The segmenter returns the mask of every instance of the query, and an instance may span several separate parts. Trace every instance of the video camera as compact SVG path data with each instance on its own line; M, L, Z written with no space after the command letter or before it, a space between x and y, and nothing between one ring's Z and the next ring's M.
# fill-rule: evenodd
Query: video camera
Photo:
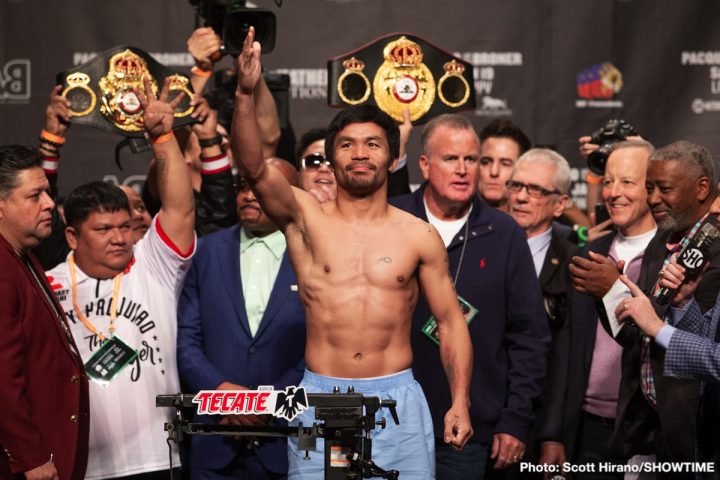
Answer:
M255 27L255 40L259 42L264 53L269 53L274 49L276 34L276 18L273 12L263 9L247 7L245 0L190 0L191 5L195 6L198 15L206 20L206 26L211 26L223 40L226 53L234 57L240 54L250 26Z
M591 138L591 143L599 145L599 149L589 154L587 161L588 168L594 173L598 175L604 175L606 163L613 146L617 143L623 141L628 137L639 135L635 128L623 120L619 119L611 119L603 127L592 133Z

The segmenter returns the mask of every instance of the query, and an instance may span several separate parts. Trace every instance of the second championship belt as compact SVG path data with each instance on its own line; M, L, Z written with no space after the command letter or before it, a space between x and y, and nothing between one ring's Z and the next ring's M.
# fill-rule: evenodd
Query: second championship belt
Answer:
M419 37L407 33L401 34L396 33L384 36L360 48L334 58L328 61L328 105L339 107L367 103L373 103L397 121L402 122L404 109L408 109L412 123L420 124L439 114L476 108L472 65Z
M159 63L145 51L134 47L119 46L101 53L85 64L58 74L57 82L63 86L61 95L69 99L71 103L70 112L70 123L95 127L128 138L144 137L143 111L135 91L146 94L143 82L144 76L148 79L154 94L158 96L166 76L171 78L169 101L182 92L186 94L174 113L175 119L173 128L196 122L191 116L193 109L190 103L194 97L189 78L184 74L172 70Z

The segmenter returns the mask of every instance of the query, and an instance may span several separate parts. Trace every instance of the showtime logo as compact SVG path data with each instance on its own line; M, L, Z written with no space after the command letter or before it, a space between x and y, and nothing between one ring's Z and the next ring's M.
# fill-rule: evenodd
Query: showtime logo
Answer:
M27 103L31 96L31 63L29 59L14 59L7 62L0 71L0 103Z
M720 112L720 100L704 100L699 98L692 101L691 106L691 110L696 114L702 114L706 112Z

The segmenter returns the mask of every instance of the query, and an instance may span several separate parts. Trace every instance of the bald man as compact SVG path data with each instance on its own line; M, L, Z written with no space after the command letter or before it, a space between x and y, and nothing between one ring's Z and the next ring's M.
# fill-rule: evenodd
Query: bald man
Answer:
M299 384L304 370L305 317L298 293L296 277L287 256L285 237L263 212L250 188L241 180L236 200L240 225L208 235L200 245L185 283L178 310L178 366L181 380L192 390L255 388L259 385L273 385L277 388ZM191 445L189 464L192 479L220 478L279 479L287 475L287 448L285 439L260 440L260 446L249 450L245 444L220 437L199 435L190 437ZM297 172L291 164L281 159L271 158L265 162L278 169L293 187L299 185ZM247 425L263 424L266 420L251 416L227 417L226 422ZM209 423L217 422L218 418L200 417L196 420Z

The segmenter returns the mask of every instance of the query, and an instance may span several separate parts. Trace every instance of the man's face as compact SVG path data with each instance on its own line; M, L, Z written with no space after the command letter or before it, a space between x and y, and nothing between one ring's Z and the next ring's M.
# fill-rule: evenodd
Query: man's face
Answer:
M96 211L91 213L78 229L68 226L66 233L68 244L74 251L75 259L79 265L92 265L95 271L111 276L124 270L132 259L133 252L132 247L134 243L133 236L132 224L129 212L125 210L119 210L114 212Z
M538 196L531 194L526 187L522 187L518 192L508 191L508 199L509 213L524 230L528 238L544 233L550 228L554 219L562 215L568 196L555 193L546 194L542 193ZM554 165L539 163L520 163L511 177L512 181L527 185L536 185L548 192L557 190L552 180L557 170Z
M611 153L607 161L605 172L602 182L602 196L613 224L618 227L624 235L632 236L644 233L647 227L652 225L650 211L647 201L647 191L645 187L649 152L643 148L624 148Z
M520 147L515 141L509 138L499 137L489 137L482 143L480 153L480 174L479 187L480 193L484 200L492 205L496 205L504 202L506 198L506 183L510 178L515 163L520 155Z
M126 185L120 186L120 187L127 196L131 214L131 224L133 232L133 241L137 242L143 237L150 227L152 219L141 197L133 188Z
M479 168L479 141L474 130L453 128L445 126L439 126L432 133L427 143L427 152L420 157L420 166L423 176L428 182L428 194L433 198L440 208L446 207L450 210L455 210L470 204L477 191Z
M55 204L48 194L49 184L42 169L38 167L24 170L17 173L17 185L5 199L0 198L0 231L17 252L22 254L38 245L42 239L47 238L51 232L51 226L52 212Z
M696 178L695 174L686 170L680 162L672 160L652 160L648 169L647 180L648 203L659 228L675 232L680 232L686 230L699 218L702 211L701 201L707 197L707 181L703 181L706 177Z
M302 154L300 172L300 185L303 190L308 191L314 188L325 190L336 190L336 183L333 169L329 166L325 160L325 140L317 140L309 145Z
M258 202L254 194L245 181L241 179L239 187L239 191L236 197L237 214L240 222L243 227L257 236L262 236L266 234L274 232L277 228L273 222L265 215Z
M333 144L335 176L338 186L351 193L358 196L364 196L374 192L386 182L392 161L389 146L385 131L377 124L369 122L349 124L337 134Z

